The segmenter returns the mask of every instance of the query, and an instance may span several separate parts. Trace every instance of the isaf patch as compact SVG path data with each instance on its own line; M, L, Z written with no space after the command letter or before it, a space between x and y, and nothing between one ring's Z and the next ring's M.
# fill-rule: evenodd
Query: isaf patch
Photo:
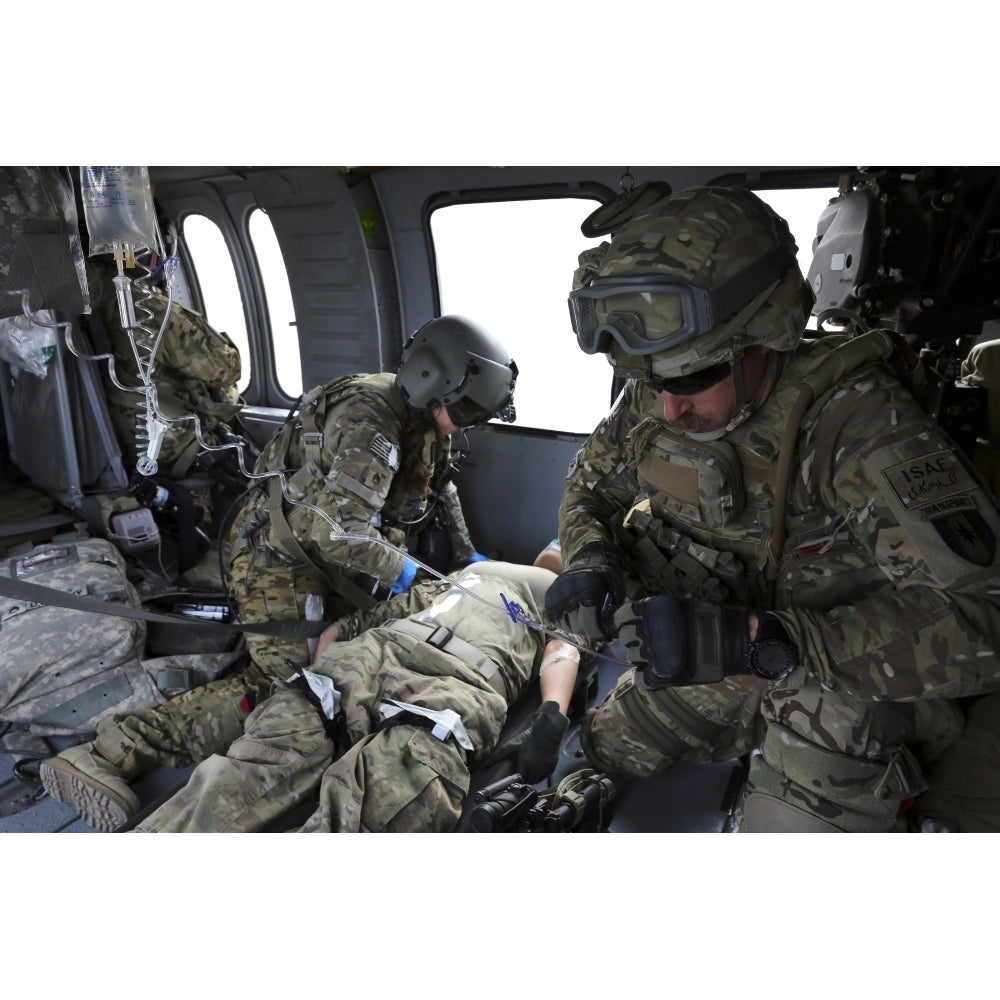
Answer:
M978 485L966 469L951 451L941 451L893 466L882 473L905 510L917 513L922 520L929 521L950 550L965 560L984 567L992 564L996 550L996 538L993 531L978 511L974 495Z
M942 451L899 464L882 471L889 485L905 509L916 510L930 504L941 504L948 499L962 493L971 493L978 487L968 472L951 451Z
M377 433L369 447L370 452L394 473L398 471L400 463L400 451L399 446L391 442L381 433Z

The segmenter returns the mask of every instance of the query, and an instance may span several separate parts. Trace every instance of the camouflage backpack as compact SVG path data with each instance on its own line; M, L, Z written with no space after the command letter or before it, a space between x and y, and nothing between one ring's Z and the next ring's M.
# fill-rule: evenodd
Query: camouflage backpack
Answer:
M147 294L136 292L137 312L146 308L153 314L142 325L158 333L169 303L170 317L156 351L153 378L156 384L158 407L168 419L198 415L203 439L214 446L232 437L235 419L245 403L236 387L241 375L241 361L238 349L226 334L216 331L201 315L186 308L153 287ZM122 327L110 272L92 263L87 268L95 314L88 320L96 347L106 340L108 350L114 355L117 380L129 388L142 386L129 336ZM158 456L160 471L167 479L178 480L187 475L200 449L193 420L187 419L169 423ZM145 410L145 393L122 390L106 376L106 392L110 412L125 455L135 464L137 426Z
M39 735L67 735L92 732L103 717L155 707L176 694L217 677L242 655L241 647L212 653L177 654L145 659L147 622L123 615L95 613L0 593L0 723L20 725ZM114 605L141 609L140 597L126 575L126 563L114 545L104 539L66 536L66 540L9 550L0 561L0 578L4 584L27 583Z

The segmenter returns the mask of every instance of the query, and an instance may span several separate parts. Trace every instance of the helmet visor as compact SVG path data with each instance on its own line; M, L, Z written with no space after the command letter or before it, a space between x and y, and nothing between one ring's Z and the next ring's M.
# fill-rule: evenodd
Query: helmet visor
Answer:
M506 422L513 422L515 418L515 413L512 392L501 404L499 408L495 411L488 410L467 396L454 400L447 404L447 411L453 423L459 427L471 427L485 422L495 417Z

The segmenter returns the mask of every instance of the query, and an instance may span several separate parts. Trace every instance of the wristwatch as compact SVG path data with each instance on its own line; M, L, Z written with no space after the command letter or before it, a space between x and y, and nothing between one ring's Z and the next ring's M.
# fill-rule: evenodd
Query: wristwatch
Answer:
M756 639L748 644L746 659L748 672L771 682L777 682L786 678L798 665L797 651L791 642L780 620L771 614L763 613L759 615Z

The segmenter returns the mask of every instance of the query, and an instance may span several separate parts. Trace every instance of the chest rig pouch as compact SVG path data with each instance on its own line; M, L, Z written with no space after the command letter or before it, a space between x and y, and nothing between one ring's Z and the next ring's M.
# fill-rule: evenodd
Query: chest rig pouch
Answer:
M628 462L636 471L642 486L666 508L685 521L698 524L709 530L723 528L744 512L745 492L742 466L734 448L726 441L698 441L672 431L657 420L648 419L639 424L631 434L628 447Z

